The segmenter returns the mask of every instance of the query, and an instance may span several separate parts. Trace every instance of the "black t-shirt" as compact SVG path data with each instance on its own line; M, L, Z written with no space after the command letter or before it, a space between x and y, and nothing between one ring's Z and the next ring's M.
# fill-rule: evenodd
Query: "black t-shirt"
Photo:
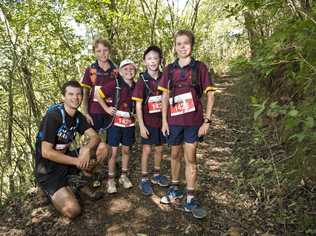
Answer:
M40 126L40 129L42 133L42 141L46 141L52 144L56 145L58 142L57 132L58 130L62 125L63 124L61 111L59 109L55 109L55 110L48 112L43 119ZM76 116L71 117L65 111L65 117L66 125L68 128L75 127L76 125L76 120L78 116L79 121L79 125L77 131L82 135L87 129L91 128L90 124L88 123L86 119L81 112L77 111L75 115Z
M57 134L59 129L63 124L63 118L60 109L55 109L55 110L48 112L44 117L41 123L40 127L41 137L41 141L45 141L50 143L54 145L54 150L58 144L65 144L65 142L59 140ZM56 174L60 172L63 172L67 170L68 166L52 161L42 157L41 148L41 142L36 143L36 175L39 181L44 181L50 178L50 174ZM79 125L75 131L82 135L87 129L91 128L90 124L87 121L83 114L78 111L76 112L75 116L71 117L65 110L65 119L66 125L68 129L75 128L76 124L77 117L79 120ZM67 144L66 155L69 148Z

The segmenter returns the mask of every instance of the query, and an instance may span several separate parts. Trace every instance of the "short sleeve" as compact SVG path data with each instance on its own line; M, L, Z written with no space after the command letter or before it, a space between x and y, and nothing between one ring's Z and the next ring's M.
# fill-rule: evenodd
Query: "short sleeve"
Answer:
M159 90L163 92L169 92L169 87L168 89L169 85L168 87L169 80L168 75L169 65L165 67L162 74L161 80L159 82L158 86L158 90Z
M90 78L90 68L87 68L85 71L84 75L81 80L80 83L83 88L91 89L92 85L92 82Z
M143 79L139 78L137 82L136 83L135 87L132 94L132 100L137 101L143 101L144 97L144 85L145 87Z
M114 80L111 81L102 86L98 88L98 92L101 98L104 98L102 99L113 96L114 92L115 94L116 81Z
M200 63L199 66L199 72L200 82L202 86L204 93L206 93L210 91L214 91L216 90L213 83L209 73L208 70L207 66L203 63Z
M86 130L90 128L91 128L91 126L88 122L85 117L82 113L78 112L79 124L78 131L80 135L83 135Z
M43 121L41 129L43 137L43 139L41 140L48 142L52 144L55 144L56 140L57 131L60 126L62 122L61 114L60 113L55 111L50 111L52 112L48 112L43 119Z

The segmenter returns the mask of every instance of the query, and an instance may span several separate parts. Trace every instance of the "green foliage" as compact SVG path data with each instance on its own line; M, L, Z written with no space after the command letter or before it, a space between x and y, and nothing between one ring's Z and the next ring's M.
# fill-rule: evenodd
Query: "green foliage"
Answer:
M238 57L230 62L231 72L242 76L245 83L252 87L252 95L250 101L253 109L254 131L252 140L258 151L253 157L235 161L243 168L243 177L247 179L238 186L245 184L244 189L251 187L260 201L268 205L270 201L280 202L278 211L276 213L276 221L283 225L285 229L290 228L298 234L312 234L316 226L311 214L305 214L305 209L312 206L315 200L315 193L313 189L316 179L315 171L316 165L315 157L316 153L315 125L316 115L316 55L315 51L316 45L315 39L316 29L316 5L307 5L302 1L287 1L269 0L265 1L239 1L235 7L228 8L232 15L238 16L244 15L245 22L251 51L251 56ZM274 149L280 147L286 150L284 155L279 155ZM291 204L284 206L284 201ZM265 193L268 188L269 194Z

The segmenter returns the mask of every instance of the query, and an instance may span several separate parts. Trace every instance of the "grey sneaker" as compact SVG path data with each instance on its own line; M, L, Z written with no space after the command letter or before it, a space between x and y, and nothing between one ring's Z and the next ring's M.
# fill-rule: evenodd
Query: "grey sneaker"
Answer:
M129 179L126 175L121 175L121 177L119 179L119 183L122 184L125 189L131 188L133 185Z
M115 179L109 179L107 183L107 192L111 194L114 193L118 192L117 191L116 184L114 180Z

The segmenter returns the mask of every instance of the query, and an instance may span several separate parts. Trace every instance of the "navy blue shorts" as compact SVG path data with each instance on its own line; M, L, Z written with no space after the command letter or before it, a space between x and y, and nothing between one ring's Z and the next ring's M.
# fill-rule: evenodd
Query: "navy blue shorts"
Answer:
M93 124L93 129L97 132L101 131L100 130L100 129L104 129L108 127L112 120L112 117L110 115L104 114L90 114L91 118L92 117L94 125Z
M197 141L201 141L201 138L198 137L198 133L200 126L182 126L170 125L169 128L169 135L167 138L167 143L170 145L179 145L185 143L193 143Z
M147 128L150 134L148 139L145 139L141 137L141 142L142 144L155 145L159 145L164 144L166 143L166 139L164 135L162 133L160 128L155 128L147 126L146 128Z
M120 127L112 125L107 131L107 140L109 145L113 147L118 147L121 142L122 145L129 146L130 146L134 144L135 142L135 126L126 128L124 127Z
M60 189L60 188L68 186L68 176L70 175L74 175L79 174L80 170L77 167L69 165L66 165L54 162L49 162L45 160L47 164L46 166L40 165L43 167L38 166L35 171L35 174L37 182L40 187L46 195L50 200L54 193ZM68 151L65 154L76 158L78 156L79 150L78 148L78 150ZM40 155L40 150L36 144L36 155ZM39 156L36 158L44 158L40 156ZM44 171L48 173L39 173ZM38 171L41 170L43 171Z

